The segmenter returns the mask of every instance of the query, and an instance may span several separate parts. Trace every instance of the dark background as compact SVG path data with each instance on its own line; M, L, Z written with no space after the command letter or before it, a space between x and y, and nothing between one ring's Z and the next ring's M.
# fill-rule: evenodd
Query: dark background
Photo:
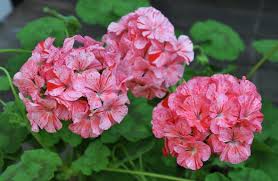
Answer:
M214 19L222 22L230 26L240 34L244 41L246 46L246 50L237 61L238 67L237 76L245 75L251 66L260 58L251 46L252 42L257 39L278 39L278 0L151 0L151 4L156 8L162 11L170 20L174 24L176 28L182 30L187 33L192 24L199 20ZM15 0L16 7L11 15L4 22L0 24L0 48L15 48L19 47L19 43L16 38L16 34L26 23L39 17L46 16L42 11L43 7L47 6L55 9L64 14L71 15L75 15L75 9L76 0L26 0L19 2L21 0ZM261 94L278 105L278 64L270 63L266 63L257 73L254 77L253 80L259 89ZM97 26L90 26L83 24L83 26L81 34L87 34L94 37L99 37L105 33L105 28ZM8 56L7 54L0 54L0 64L3 65ZM8 94L0 94L0 98L7 99L10 95Z

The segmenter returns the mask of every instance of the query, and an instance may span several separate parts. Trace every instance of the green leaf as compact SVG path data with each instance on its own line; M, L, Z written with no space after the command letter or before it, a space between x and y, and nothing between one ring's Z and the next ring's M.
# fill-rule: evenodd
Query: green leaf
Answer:
M129 106L129 112L128 114L120 124L114 125L112 129L109 130L104 133L101 139L104 143L114 143L119 140L119 136L121 135L122 136L129 141L134 142L144 139L152 135L151 130L152 109L154 109L148 103L146 99L142 98L136 98L132 96L130 96L129 95L131 104Z
M8 78L5 76L0 76L0 91L8 91L10 88Z
M112 181L110 180L117 181L135 181L134 176L127 174L118 173L108 172L100 172L92 175L93 178L95 178L91 180L100 181Z
M251 157L248 159L246 165L253 168L262 170L263 171L273 179L271 180L275 180L278 178L278 174L277 170L278 166L278 158L277 154L271 153L267 151L259 150L255 150L257 149L253 148Z
M263 100L262 109L262 111L264 115L264 120L262 124L263 125L263 129L261 133L257 134L257 138L262 141L266 140L268 138L272 138L278 140L278 131L277 133L278 127L278 108L273 105L270 101L267 101Z
M187 82L189 80L196 76L210 76L214 74L214 71L210 66L206 65L207 66L202 66L201 69L193 69L193 67L185 69L185 71L183 77Z
M237 170L229 172L228 175L231 179L233 181L266 181L270 181L272 180L264 171L256 169L249 168L245 168L241 170Z
M200 65L205 65L209 63L209 61L208 57L204 54L198 54L196 58L198 63L202 64Z
M62 129L55 133L49 133L44 130L39 131L41 132L35 133L39 138L40 140L45 146L50 147L51 147L57 144L61 140L62 140L66 143L70 144L73 147L75 147L82 143L82 138L78 135L71 132L68 128L69 123L65 122L64 121Z
M60 129L58 133L60 137L64 142L71 144L70 145L74 147L75 147L79 145L80 143L81 145L82 139L79 135L75 134L69 130L67 125L69 124L64 124L61 130Z
M244 51L245 46L238 33L236 32L230 27L226 25L216 21L212 20L206 20L208 21L198 22L194 24L190 31L191 36L195 43L200 43L200 45L203 49L206 54L218 60L223 60L231 61L236 60L242 51Z
M142 158L143 158L143 162L145 166L145 167L153 169L152 170L152 172L163 173L169 175L181 175L176 173L179 171L176 161L174 163L173 161L174 159L170 157L167 157L163 156L162 152L163 144L164 146L163 140L159 139L160 140L155 140L155 143L151 150L145 153ZM182 173L184 172L184 169L181 169Z
M85 22L89 24L100 24L106 26L111 22L117 18L117 16L113 15L112 12L113 5L111 2L111 0L78 0L78 2L76 6L76 12L79 17Z
M131 142L129 142L123 145L124 149L126 149L127 152L129 156L129 158L124 154L121 155L122 158L113 165L116 167L117 167L121 165L121 164L127 162L130 158L130 160L134 160L138 158L140 156L148 152L154 147L155 143L153 139L146 139L135 143ZM121 153L124 153L122 149Z
M33 49L40 41L44 40L48 37L52 37L56 38L56 39L55 43L61 45L65 37L65 33L66 27L65 23L61 20L53 17L44 17L33 21L29 23L24 27L21 30L17 35L17 37L19 40L22 46L23 47L27 49Z
M278 40L258 40L254 42L253 42L252 46L256 49L257 52L265 56L267 52L268 52L274 47L278 45ZM276 51L269 59L269 60L274 62L278 62L278 51Z
M221 161L218 156L216 157L212 157L211 160L211 166L216 166L222 168L244 168L245 166L245 162L244 162L237 164L233 164L226 162Z
M4 154L0 149L0 172L2 172L2 169L4 165Z
M117 125L118 132L125 138L129 141L135 142L139 140L144 139L152 135L151 128L152 113L153 107L148 104L146 99L142 98L137 98L131 97L130 100L131 104L129 106L129 113L119 125Z
M23 54L19 54L12 57L8 59L6 64L5 66L12 77L16 72L18 72L21 67L28 59L31 56L31 52L30 54L26 53L21 53ZM34 48L33 46L32 48Z
M122 0L113 0L111 1L113 4L113 9L114 13L120 17L126 15L126 14L131 12L135 10L140 7L145 7L150 5L148 1L149 0L128 0L130 1Z
M81 156L78 160L74 161L72 165L72 169L77 172L81 172L85 175L91 175L93 170L97 172L100 171L105 168L106 168L109 162L108 156L109 157L111 153L108 147L104 145L99 141L98 140L89 144L89 145L85 151L84 155Z
M57 167L62 165L62 161L59 156L55 153L51 152L47 150L40 149L36 149L38 150L25 151L21 157L21 161L16 164L9 166L0 177L0 181L46 181L50 180L54 177L54 173L57 169Z
M81 25L78 19L74 16L66 16L65 15L64 20L66 24L66 26L70 36L72 36L78 33L81 28Z
M21 127L27 127L27 122L22 117L19 113L19 111L17 107L18 105L14 104L16 103L12 101L11 102L7 102L5 107L4 108L4 112L2 113L6 120L7 120L12 124L16 124L16 126Z
M123 0L78 0L78 2L76 8L76 12L79 17L85 22L89 24L99 24L105 26L109 25L112 21L116 21L118 19L122 16L130 12L131 12L140 7L147 6L149 6L149 2L146 0L131 0L127 1Z
M3 112L0 113L0 150L1 150L5 153L13 153L17 151L20 148L21 144L24 140L28 134L28 130L22 125L19 123L25 123L23 119L18 113L18 111L13 111L16 109L12 109L10 105L14 103L8 103Z
M60 135L57 133L49 133L44 130L41 130L37 133L35 133L42 143L44 145L47 147L51 147L58 143L60 140Z
M229 181L229 179L227 177L220 173L216 172L214 173L212 173L206 176L205 181Z
M104 143L115 143L119 140L121 136L116 126L113 126L113 127L109 129L110 130L104 132L101 137L101 142Z

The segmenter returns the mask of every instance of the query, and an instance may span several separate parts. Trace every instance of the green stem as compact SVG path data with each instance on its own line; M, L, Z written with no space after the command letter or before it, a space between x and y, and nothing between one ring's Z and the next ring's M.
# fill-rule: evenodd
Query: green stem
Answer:
M12 160L13 161L17 161L17 159L13 157L8 155L4 155L4 159Z
M278 44L276 45L262 57L262 59L258 61L258 63L254 65L247 75L247 78L250 78L248 79L252 78L252 77L256 72L270 57L277 51L278 51Z
M32 53L32 51L23 49L0 49L0 53Z
M199 50L200 52L200 54L204 54L204 52L203 48L199 45L194 45L193 49L195 50Z
M0 98L0 105L1 103L4 108L6 105L6 103L2 100Z
M122 150L126 156L126 157L128 160L128 161L133 168L135 169L136 167L133 161L125 147L122 145L120 145L120 146Z
M56 11L56 10L51 9L48 7L44 7L43 10L44 13L47 13L59 19L64 20L65 18L65 16L64 16Z
M143 164L142 155L139 156L139 163L141 172L142 171L144 170Z
M181 178L165 175L159 174L148 172L132 170L128 170L115 168L107 168L103 170L109 172L124 173L134 175L148 176L149 177L158 178L167 180L178 181L192 181L192 180Z
M63 15L59 13L55 10L51 9L47 7L44 7L43 10L44 12L49 14L61 20L66 24L67 24L66 19L67 18ZM66 37L69 37L70 36L69 33L68 29L66 27L65 31Z
M20 102L19 98L13 85L11 77L9 73L4 67L0 67L0 70L3 71L6 75L8 79L10 87L12 91L13 95L15 99L16 104L18 107L18 108L22 115L24 115L24 111L21 109Z

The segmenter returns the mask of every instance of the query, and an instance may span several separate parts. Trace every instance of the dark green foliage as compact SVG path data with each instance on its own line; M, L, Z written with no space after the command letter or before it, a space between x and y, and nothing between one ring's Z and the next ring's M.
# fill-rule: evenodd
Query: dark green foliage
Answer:
M0 181L47 181L54 177L54 172L57 170L58 166L62 166L62 162L59 156L55 153L46 150L40 149L37 150L25 151L21 157L21 161L15 164L8 167L0 177Z
M269 51L276 46L278 46L278 40L260 40L253 42L253 46L257 52L263 55L266 55ZM269 60L274 62L278 62L278 51L276 51L269 59Z

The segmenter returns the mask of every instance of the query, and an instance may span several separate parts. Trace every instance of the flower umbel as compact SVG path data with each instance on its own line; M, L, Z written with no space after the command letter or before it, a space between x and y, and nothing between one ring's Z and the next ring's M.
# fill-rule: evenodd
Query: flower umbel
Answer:
M165 142L164 154L166 152L177 158L177 163L182 166L189 169L196 170L202 167L204 161L207 161L212 153L220 155L221 160L235 164L247 160L251 153L250 149L255 132L261 131L261 125L263 118L261 111L261 97L257 91L255 85L244 77L240 80L230 75L217 74L211 77L196 77L180 85L175 92L171 94L165 99L154 109L152 123L154 135L158 138L164 138Z

